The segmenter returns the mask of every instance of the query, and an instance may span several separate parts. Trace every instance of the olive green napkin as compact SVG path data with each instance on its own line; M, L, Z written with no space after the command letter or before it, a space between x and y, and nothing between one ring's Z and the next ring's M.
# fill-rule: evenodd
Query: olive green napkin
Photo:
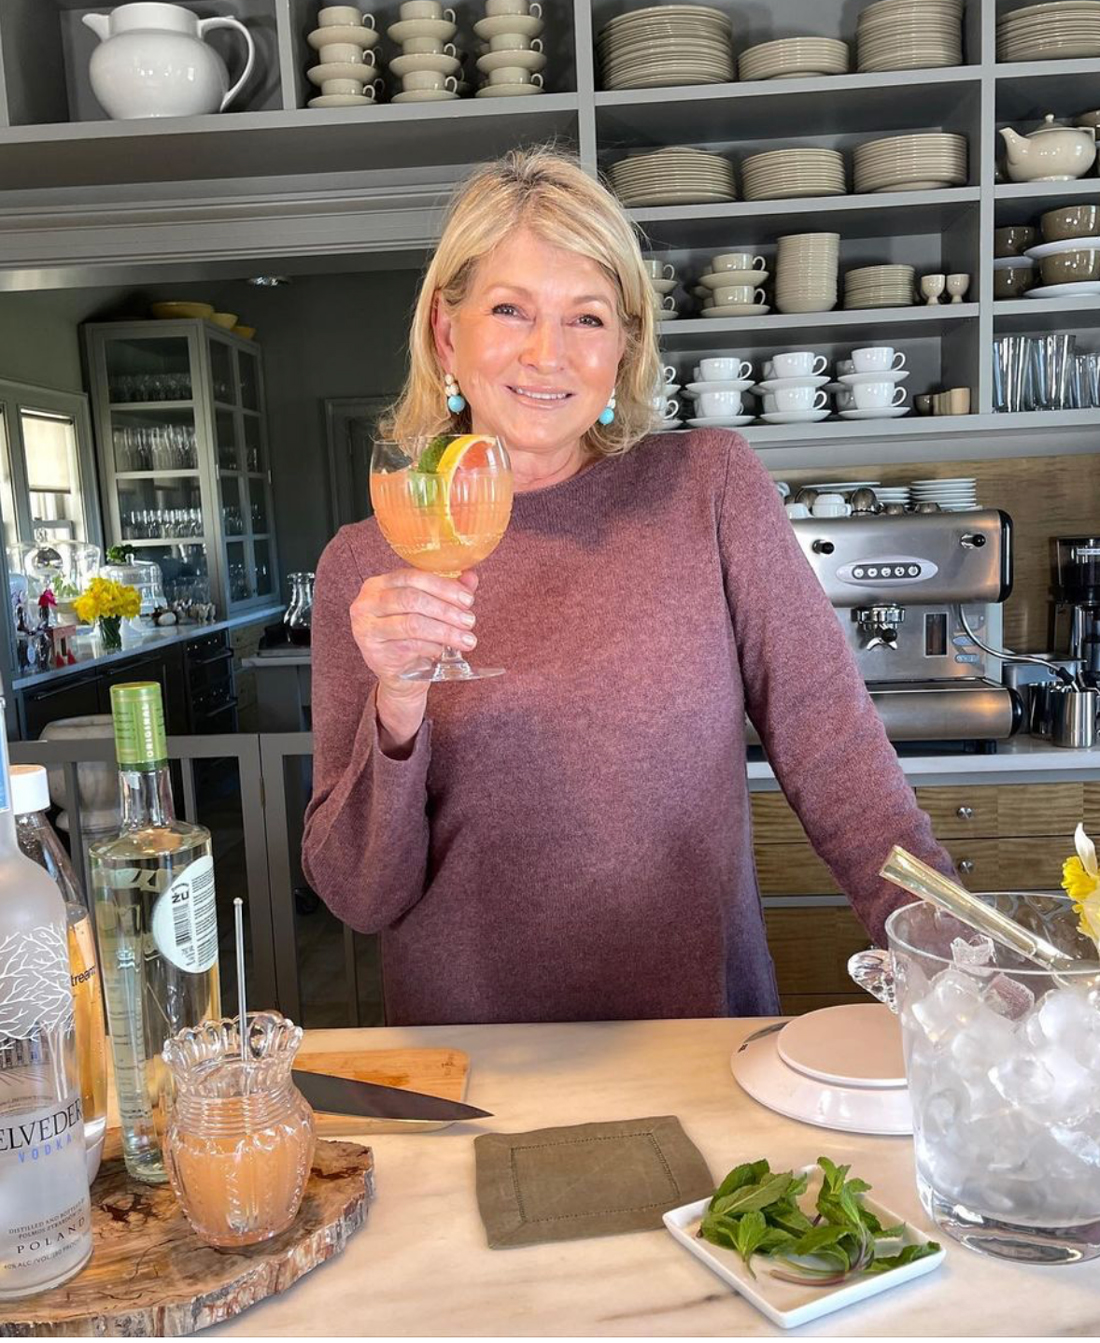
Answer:
M475 1139L478 1205L492 1249L661 1228L663 1212L710 1195L716 1187L702 1156L673 1116L541 1129L521 1134L485 1134Z

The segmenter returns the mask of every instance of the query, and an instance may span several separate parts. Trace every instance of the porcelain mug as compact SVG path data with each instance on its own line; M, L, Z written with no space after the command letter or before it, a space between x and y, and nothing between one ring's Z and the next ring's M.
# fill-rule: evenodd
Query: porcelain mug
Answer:
M670 263L660 258L643 257L643 266L648 274L655 279L674 279L676 275L675 267Z
M454 76L446 76L434 71L414 71L405 75L402 80L403 91L413 91L436 90L451 92L456 92L458 81Z
M743 305L750 304L757 306L764 304L766 297L765 289L749 285L735 285L715 290L713 294L715 306Z
M402 54L407 55L430 54L444 54L452 57L457 56L457 50L452 42L444 43L442 39L426 37L408 38L402 45Z
M838 360L836 367L837 376L851 375L856 371L854 363L851 359Z
M654 308L659 311L676 311L676 298L671 294L662 296L654 293L652 299ZM507 79L499 81L507 83L520 82L511 77ZM517 75L521 72L509 70L507 73L511 76ZM501 71L493 71L489 78L492 80L492 74L505 73ZM523 72L529 80L533 78L528 72Z
M507 15L530 15L536 18L541 18L542 10L541 5L536 1L529 4L527 0L486 0L485 7L486 17L493 17Z
M749 361L733 357L715 357L701 360L697 369L699 381L735 381L749 378L752 374L752 365Z
M848 410L856 408L851 388L849 387L843 387L835 393L835 403L837 410Z
M672 419L678 417L680 410L680 402L675 398L666 398L661 395L653 399L654 408L663 419Z
M520 34L503 34L490 38L490 51L494 52L503 51L532 51L541 53L543 49L542 40L538 38L532 39Z
M781 378L808 378L822 375L827 367L828 361L827 356L808 351L778 353L769 362L771 371L768 377Z
M763 256L744 251L714 255L711 263L714 274L734 270L762 270L766 268L766 260Z
M507 85L511 86L529 84L542 87L543 79L541 74L531 72L521 67L500 67L490 72L488 79L490 85Z
M374 50L366 51L353 44L329 44L320 48L318 54L318 64L336 64L355 65L364 64L373 67L376 59Z
M834 518L848 516L850 509L842 495L832 492L819 494L814 502L812 510L813 516L817 518Z
M455 11L451 9L445 9L439 0L405 0L399 7L400 21L421 20L446 20L452 23L456 21Z
M376 98L384 86L384 82L380 77L369 83L358 80L346 79L337 79L324 81L321 86L321 95L326 96L365 96L372 99ZM374 71L368 71L364 68L364 76Z
M785 510L789 518L794 519L805 519L811 516L809 508L804 503L790 502L785 505Z
M906 359L904 353L897 351L892 347L884 346L882 347L866 347L852 351L852 360L854 371L859 373L870 372L896 371L905 367Z
M318 27L353 27L364 26L375 29L375 20L373 14L363 13L355 6L342 5L326 7L319 10L318 15Z
M660 376L665 385L671 384L676 381L677 371L674 366L668 365L660 368Z
M852 395L857 409L867 409L897 407L905 401L906 395L905 389L890 382L859 383L852 387Z
M772 403L772 409L779 412L800 411L814 411L824 409L828 403L828 395L824 389L815 389L809 383L790 387L778 388L764 398Z
M722 391L718 392L704 392L697 397L697 407L704 418L730 418L741 414L742 394L736 391Z

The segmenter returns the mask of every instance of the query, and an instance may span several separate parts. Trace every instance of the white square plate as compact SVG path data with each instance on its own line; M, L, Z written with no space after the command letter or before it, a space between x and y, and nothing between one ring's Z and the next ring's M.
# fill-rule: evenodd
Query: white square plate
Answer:
M703 1216L710 1202L707 1198L664 1213L664 1225L681 1244L775 1324L791 1329L876 1295L937 1269L945 1257L944 1249L902 1267L879 1274L861 1275L849 1282L830 1287L806 1286L781 1281L770 1275L768 1257L754 1256L755 1280L738 1254L696 1236ZM866 1194L863 1203L887 1227L905 1220ZM809 1189L800 1201L804 1209L813 1205L820 1185L822 1171L816 1164L802 1168L811 1174ZM928 1242L931 1238L909 1224L903 1236L893 1246Z

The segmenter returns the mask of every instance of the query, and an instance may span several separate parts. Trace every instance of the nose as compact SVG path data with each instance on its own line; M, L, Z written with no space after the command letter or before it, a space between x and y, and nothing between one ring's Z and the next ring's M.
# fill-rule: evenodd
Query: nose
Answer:
M556 321L546 318L539 318L532 325L529 339L520 359L524 365L539 371L550 371L561 367L563 361L564 345L560 326Z

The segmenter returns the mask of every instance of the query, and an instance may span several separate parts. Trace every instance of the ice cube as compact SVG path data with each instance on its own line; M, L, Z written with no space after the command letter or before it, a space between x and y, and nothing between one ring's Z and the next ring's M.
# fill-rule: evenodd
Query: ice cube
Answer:
M951 952L954 962L969 969L991 966L995 963L996 948L993 940L984 934L976 933L968 939L956 938L951 942Z
M1093 1130L1096 1126L1054 1125L1050 1131L1056 1142L1075 1157L1089 1166L1100 1168L1100 1141Z
M985 1077L990 1067L1005 1056L1016 1046L1016 1032L1014 1023L991 1009L984 1002L979 1005L970 1024L951 1039L949 1046L950 1055L960 1074L968 1080Z
M994 1086L1009 1104L1029 1110L1035 1110L1045 1106L1055 1087L1055 1079L1041 1058L1034 1054L1018 1052L1009 1056L990 1068L989 1075Z
M949 1141L964 1113L965 1093L955 1088L944 1088L932 1092L924 1097L919 1104L919 1114L915 1117L928 1144L935 1145Z
M1039 1002L1033 1017L1045 1039L1070 1051L1083 1062L1091 1058L1096 1047L1100 1045L1100 1012L1085 993L1069 988L1051 990Z
M936 975L927 994L919 1000L912 1003L912 1013L927 1037L933 1044L945 1041L971 1021L980 1006L980 987L970 975L953 968L942 971Z
M1043 1064L1054 1081L1046 1103L1048 1117L1072 1123L1087 1116L1095 1098L1095 1082L1092 1074L1070 1052L1055 1045L1048 1045L1040 1056Z
M1024 1017L1034 1006L1034 993L1027 985L1015 980L1004 974L997 974L985 987L982 994L984 1002L999 1014L1012 1020L1018 1020Z

